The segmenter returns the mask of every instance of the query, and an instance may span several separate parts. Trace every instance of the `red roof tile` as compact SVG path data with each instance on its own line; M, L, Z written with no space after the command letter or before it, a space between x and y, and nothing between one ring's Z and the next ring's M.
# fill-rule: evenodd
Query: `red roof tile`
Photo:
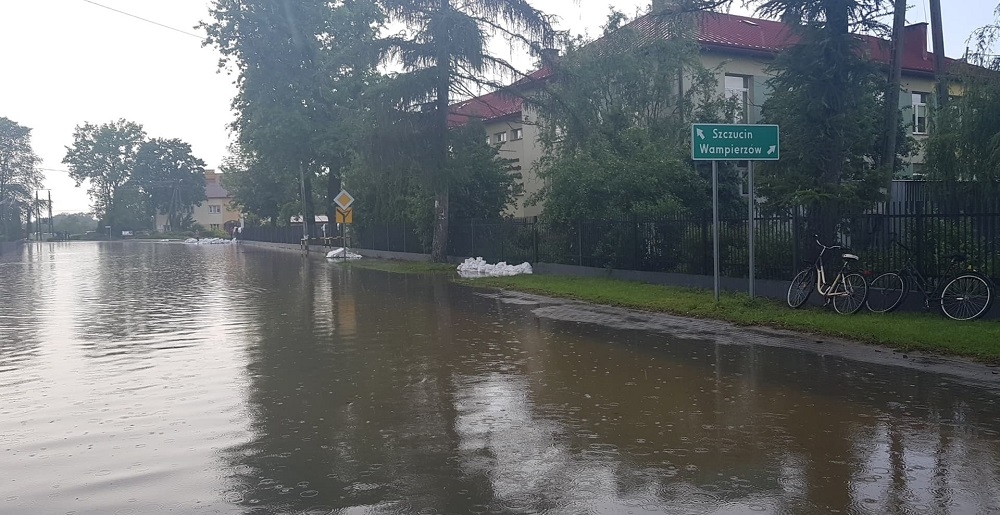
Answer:
M508 88L461 102L452 105L448 118L449 127L454 127L463 125L474 119L482 121L489 121L520 113L523 106L523 98L516 93L517 89L526 85L547 79L552 76L553 72L550 68L544 66L519 80Z
M775 54L796 43L800 39L791 26L781 22L719 13L705 13L700 18L698 39L701 44L710 48L761 52L769 54ZM927 46L926 24L918 24L907 27L904 40L904 52L903 67L904 71L923 73L933 73L934 54L926 50ZM889 63L891 55L890 43L886 40L866 35L859 36L864 43L870 57L877 62ZM954 60L946 58L946 62L953 64ZM634 23L650 16L638 18Z

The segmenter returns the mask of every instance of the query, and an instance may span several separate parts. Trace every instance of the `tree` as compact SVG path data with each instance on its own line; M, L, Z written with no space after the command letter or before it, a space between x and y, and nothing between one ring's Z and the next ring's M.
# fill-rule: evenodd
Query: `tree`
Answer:
M996 21L977 29L969 38L975 50L968 55L969 65L957 67L950 78L962 84L962 95L952 100L945 109L937 111L933 120L934 128L926 142L928 172L929 178L941 181L956 189L964 182L968 187L965 192L977 190L1000 181L1000 55L994 54L993 47L1000 38L1000 4L995 11Z
M98 125L88 123L75 127L72 146L67 147L67 153L62 162L69 167L70 175L79 187L86 180L90 181L89 191L95 212L103 221L105 225L116 227L116 209L121 193L120 189L130 180L139 151L145 139L145 133L140 124L120 119L120 120Z
M951 201L953 209L971 208L974 199L995 197L1000 179L1000 71L968 66L958 76L962 85L962 95L951 100L947 107L934 112L933 129L925 144L926 154L927 174L935 186L943 186L944 200Z
M550 65L554 67L555 83L537 100L544 153L537 170L546 183L532 202L545 201L544 217L554 221L571 221L596 218L699 214L710 205L710 184L705 175L699 175L690 162L690 121L720 122L728 104L716 95L718 79L700 64L698 45L692 36L694 14L676 12L647 17L643 23L656 24L648 30L658 35L654 39L626 24L624 15L612 10L602 38L596 42L577 41L560 60ZM692 78L682 94L677 91L678 77ZM738 194L733 186L724 190L737 200Z
M158 213L168 215L168 223L173 228L180 227L183 214L207 199L205 191L205 163L193 155L189 144L179 139L154 138L142 144L135 161L135 165L129 184L146 196L148 206L147 219Z
M772 77L767 83L773 92L761 111L766 122L780 124L782 129L782 160L760 165L760 191L771 207L809 206L808 229L828 242L835 236L836 214L844 210L859 209L885 197L881 190L887 182L890 166L880 169L872 165L882 160L883 135L887 129L883 109L886 74L861 54L857 31L885 31L877 20L892 3L887 0L769 0L760 2L758 11L766 16L778 16L795 26L800 40L776 58L770 69ZM901 127L895 126L888 129L902 131Z
M5 117L0 117L0 241L20 238L21 214L33 202L32 191L41 187L42 175L38 167L40 160L31 147L30 135L31 129L23 126Z
M244 213L251 213L257 218L275 224L282 220L283 209L290 199L296 199L296 184L288 182L286 174L265 164L252 152L234 144L220 167L222 172L224 186Z
M214 23L202 25L208 34L205 44L215 45L225 57L220 65L233 64L238 71L237 84L239 91L233 103L238 119L232 124L242 151L251 155L254 166L239 166L243 174L264 173L260 181L270 183L274 180L295 184L299 182L300 168L304 170L303 190L288 188L272 190L298 197L308 220L313 217L312 181L318 174L327 173L327 198L338 193L343 168L349 165L361 92L374 75L379 56L372 43L381 24L381 11L369 0L350 0L334 3L324 1L216 0L211 11ZM235 157L234 163L249 164L244 155ZM292 197L277 202L288 205ZM333 207L327 206L328 214L333 215ZM257 204L246 197L247 204Z
M393 36L385 41L392 55L399 57L406 72L397 76L388 95L402 111L409 111L418 106L433 107L421 121L427 124L424 134L429 144L427 159L419 165L427 187L434 192L433 204L434 208L432 259L439 262L445 261L447 252L450 184L447 170L449 157L448 114L453 92L464 93L469 84L486 84L485 72L496 71L511 74L515 69L504 60L488 53L486 49L488 36L494 33L534 49L553 45L556 35L547 16L523 0L473 0L459 3L452 0L380 0L381 5L392 19L406 24L411 36Z
M87 232L96 230L98 226L98 221L89 213L74 213L70 214L57 214L53 216L53 230L58 233L79 234L83 234Z

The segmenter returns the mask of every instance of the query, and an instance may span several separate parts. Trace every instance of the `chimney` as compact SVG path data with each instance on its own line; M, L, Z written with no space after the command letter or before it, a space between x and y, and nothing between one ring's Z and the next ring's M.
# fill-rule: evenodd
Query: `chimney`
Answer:
M542 48L539 53L542 66L552 67L559 58L560 56L560 50L556 48Z
M927 39L927 33L928 23L922 22L911 25L905 27L904 32L904 47L907 49L917 47L923 60L928 60Z

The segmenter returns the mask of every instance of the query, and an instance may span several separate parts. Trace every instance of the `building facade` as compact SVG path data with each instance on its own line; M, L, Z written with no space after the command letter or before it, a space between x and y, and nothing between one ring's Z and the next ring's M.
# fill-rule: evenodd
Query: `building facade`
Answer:
M234 207L231 196L222 184L223 174L210 170L205 171L205 192L207 199L199 204L191 208L189 212L194 222L209 230L219 230L229 233L240 224L242 213ZM168 215L158 213L156 217L156 227L159 232L171 232Z
M767 67L781 51L797 42L794 27L781 22L720 13L702 13L698 20L697 39L701 49L701 61L705 68L717 71L719 97L734 98L739 107L732 123L761 123L761 107L769 96ZM531 217L541 214L542 204L530 206L525 202L543 186L534 169L543 152L538 136L537 113L521 99L554 78L551 67L543 67L506 89L454 104L449 119L453 127L475 119L484 124L490 143L498 146L502 157L511 159L522 176L524 191L508 214L515 217ZM902 178L922 178L924 157L921 143L926 139L929 131L928 110L935 91L934 54L928 51L927 23L906 26L903 54L900 109L909 134L918 144L918 152L905 163ZM888 63L891 57L891 46L888 41L869 36L859 36L864 52L877 62ZM661 24L651 15L638 18L626 26L647 38L667 37ZM684 87L691 87L690 78L683 82ZM947 66L953 65L956 61L947 59Z

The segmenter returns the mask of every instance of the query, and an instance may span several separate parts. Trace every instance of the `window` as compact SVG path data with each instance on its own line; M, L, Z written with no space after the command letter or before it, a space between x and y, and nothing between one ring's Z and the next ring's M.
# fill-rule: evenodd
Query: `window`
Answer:
M523 137L523 130L522 128L519 128L511 130L512 140L521 140Z
M927 114L928 110L927 105L930 94L926 92L918 92L914 91L911 95L912 100L913 118L913 134L927 134L928 125Z
M731 75L725 75L725 93L727 100L731 100L734 104L733 119L733 123L750 123L749 115L750 97L750 87L751 77L747 76Z
M221 205L210 205L208 206L209 210L209 214L220 214L221 212Z
M494 137L494 143L497 144L503 143L507 141L507 133L505 130L504 132L500 132L495 134Z
M210 229L213 230L220 230L220 224L210 224Z

